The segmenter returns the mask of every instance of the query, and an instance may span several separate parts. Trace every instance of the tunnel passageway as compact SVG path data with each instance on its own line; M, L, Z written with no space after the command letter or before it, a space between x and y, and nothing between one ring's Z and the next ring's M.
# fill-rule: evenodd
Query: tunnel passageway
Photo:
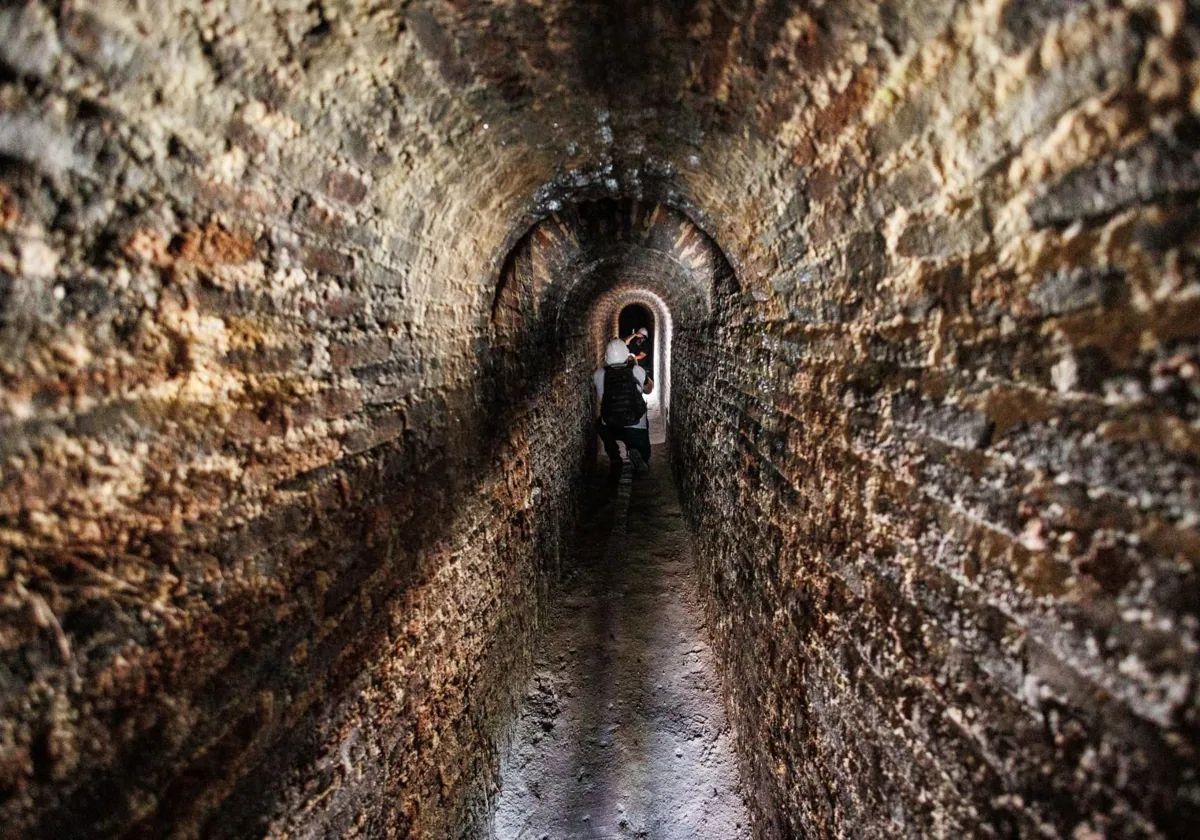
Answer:
M0 833L5 839L140 840L480 840L491 827L553 838L622 829L716 840L739 836L743 796L755 840L1165 840L1195 836L1200 814L1200 6L1180 0L9 0L0 3ZM587 501L592 375L630 305L650 313L654 377L655 477L634 486L615 561L606 535L576 543ZM500 767L523 702L516 752Z
M749 818L742 798L732 738L720 699L718 681L695 577L695 560L667 463L660 462L646 479L631 483L627 473L619 487L594 483L573 556L574 565L555 604L525 697L510 748L501 765L500 789L492 835L495 840L646 838L673 840L750 838Z

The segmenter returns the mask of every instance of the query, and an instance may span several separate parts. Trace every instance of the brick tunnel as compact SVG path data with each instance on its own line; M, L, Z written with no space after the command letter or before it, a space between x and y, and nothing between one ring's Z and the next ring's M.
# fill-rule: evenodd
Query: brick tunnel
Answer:
M1195 4L1177 0L6 0L0 6L0 831L5 838L809 838L1184 838L1200 831L1200 211L1200 35ZM672 682L716 698L696 717L731 758L711 795L736 799L745 821L636 824L608 812L557 833L520 828L543 789L510 756L527 728L531 745L568 737L566 716L539 729L529 703L586 699L591 646L623 605L644 619L639 680L661 691L658 664L673 643L698 666ZM592 376L626 306L645 306L655 326L651 477L606 485L593 429ZM642 720L631 715L575 746L604 750ZM615 805L667 796L659 774ZM686 769L673 771L685 799L707 796ZM652 606L681 592L676 626Z

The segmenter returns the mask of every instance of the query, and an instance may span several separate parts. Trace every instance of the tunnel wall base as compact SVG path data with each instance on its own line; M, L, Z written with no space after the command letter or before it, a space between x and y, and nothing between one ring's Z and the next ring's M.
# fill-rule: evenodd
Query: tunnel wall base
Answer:
M939 398L912 393L887 364L868 374L832 357L816 361L813 345L789 340L785 326L702 336L684 330L676 334L671 447L684 507L697 546L700 575L758 837L1140 837L1183 836L1196 811L1185 725L1191 700L1167 687L1181 685L1187 645L1121 609L1136 597L1148 612L1187 623L1176 611L1193 600L1190 566L1148 559L1155 549L1137 539L1116 540L1112 524L1156 521L1086 488L1119 486L1134 468L1116 445L1087 443L1088 431L1064 412L1060 426L1039 421L1010 431L1012 447L1066 453L1074 464L1049 473L985 452L979 437L1015 408L1010 403L993 415L945 406ZM1041 515L1093 543L1061 553L1021 519L1032 514L1019 499L1032 481L1044 500ZM1150 470L1170 471L1167 455L1137 447ZM1097 482L1078 485L1083 469Z

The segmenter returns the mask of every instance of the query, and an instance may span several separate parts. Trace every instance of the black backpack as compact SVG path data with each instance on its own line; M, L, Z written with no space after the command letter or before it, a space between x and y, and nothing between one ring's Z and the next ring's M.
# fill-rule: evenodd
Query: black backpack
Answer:
M606 366L604 370L604 390L601 405L601 417L605 425L612 427L629 427L638 423L647 410L641 387L637 382L631 365Z

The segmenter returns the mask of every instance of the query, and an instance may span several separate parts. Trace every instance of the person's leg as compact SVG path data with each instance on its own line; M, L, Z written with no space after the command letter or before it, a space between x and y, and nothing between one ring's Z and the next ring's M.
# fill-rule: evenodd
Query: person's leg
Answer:
M649 429L625 428L623 432L628 452L637 472L642 474L647 470L651 452L649 433Z
M610 461L610 469L615 472L619 472L622 465L622 460L620 454L620 450L617 444L618 439L617 434L618 430L611 429L602 422L598 420L596 426L597 432L603 444L606 453Z

